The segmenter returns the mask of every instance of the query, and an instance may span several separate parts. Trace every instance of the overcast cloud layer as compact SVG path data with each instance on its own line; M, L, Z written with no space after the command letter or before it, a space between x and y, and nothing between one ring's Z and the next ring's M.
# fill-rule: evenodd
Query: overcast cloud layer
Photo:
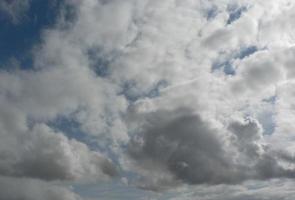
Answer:
M2 68L0 75L0 199L11 200L33 200L37 199L64 200L74 200L89 199L73 190L72 185L95 184L107 181L119 181L127 187L160 192L152 198L159 199L241 200L248 199L293 199L294 195L295 159L293 155L295 144L294 104L295 96L295 57L294 2L290 0L160 0L65 0L59 8L55 25L42 30L41 41L28 50L32 53L32 66L24 69L20 61ZM15 26L21 24L33 0L4 0L0 5L0 17ZM143 192L142 199L149 199ZM96 198L108 199L107 195Z

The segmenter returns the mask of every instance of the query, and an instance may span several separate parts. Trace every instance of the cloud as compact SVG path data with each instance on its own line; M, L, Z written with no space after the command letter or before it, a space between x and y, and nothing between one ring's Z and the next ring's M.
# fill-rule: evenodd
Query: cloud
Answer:
M0 19L2 18L10 20L13 24L18 24L21 19L25 14L28 9L29 9L31 0L4 0L0 2Z
M284 199L288 200L294 198L294 192L291 190L294 186L291 179L290 181L286 180L281 180L275 179L277 180L268 181L264 182L260 181L249 181L243 184L239 185L230 186L226 185L210 186L205 185L201 186L185 187L177 191L171 191L170 196L171 194L172 198L166 197L173 200L185 199L188 200L193 199L196 197L201 200L212 200L216 199L227 200L244 200L248 199L261 200L275 200Z
M1 199L18 200L36 200L40 199L49 200L83 200L79 196L70 190L66 187L60 186L56 186L49 184L45 183L41 181L29 179L18 179L0 176L0 187Z
M63 95L50 84L57 83L58 78L53 81L54 73L51 71L46 73L38 72L27 72L16 74L1 72L1 83L0 134L0 176L5 177L0 185L0 191L2 197L8 199L40 199L44 194L44 198L53 199L78 199L74 193L59 188L55 183L74 182L84 182L105 181L117 175L117 168L109 158L96 149L91 149L83 142L67 138L65 133L58 131L53 127L49 127L49 122L55 118L59 112L69 116L73 107L78 106L77 100L69 98L68 93ZM26 182L32 179L32 184L28 186L19 185L18 182ZM16 187L15 189L6 191L6 188L10 185ZM19 189L29 187L28 191ZM50 74L50 78L44 78Z
M11 185L19 188L23 185L16 185L18 181L26 180L33 183L27 192L21 190L7 191L3 197L10 199L39 199L44 197L50 199L77 199L73 193L62 189L58 189L58 184L71 183L86 183L98 181L105 181L116 176L118 167L114 165L112 161L107 154L108 149L98 149L98 142L103 146L110 144L109 150L118 141L123 141L128 137L124 131L124 125L119 117L119 113L125 109L126 105L125 99L117 95L117 87L109 81L97 76L91 65L92 61L88 60L89 54L83 50L95 48L93 43L98 37L94 38L84 45L80 44L76 46L71 41L78 36L73 29L62 29L62 15L60 20L53 29L44 31L44 42L37 46L33 61L34 65L26 71L18 70L1 71L0 100L1 104L0 113L0 158L0 175L6 178L0 186L0 192ZM76 121L80 132L84 134L95 136L94 144L92 148L82 141L68 138L66 133L60 131L52 125L59 116ZM5 6L12 6L22 2L12 1L9 5L6 1ZM59 36L69 32L74 32L65 39ZM46 190L47 184L49 188L53 187L52 192ZM89 27L84 21L81 25ZM115 101L110 101L112 95ZM79 19L83 20L82 14ZM29 190L36 190L31 193Z
M148 166L150 160L150 168L153 169L153 165L163 165L164 170L166 168L179 179L183 180L188 183L194 184L203 183L212 183L231 182L232 178L228 172L232 171L230 161L223 150L221 141L215 136L215 130L211 130L208 125L203 123L198 115L187 114L170 119L166 119L162 117L175 115L174 113L164 112L158 112L152 118L151 126L145 130L142 140L133 140L130 145L129 152L131 156L144 166ZM174 112L183 112L182 110Z
M290 22L293 16L294 3L288 0L252 1L236 0L232 1L154 0L135 1L105 0L65 1L56 24L50 28L42 31L42 42L33 48L33 67L26 70L1 70L0 75L0 174L4 177L0 190L17 181L30 180L33 188L43 193L44 189L34 185L38 183L56 188L56 184L89 182L105 180L117 176L117 170L139 177L139 187L157 190L189 184L193 185L240 184L248 180L269 180L275 178L294 178L294 160L290 153L294 150L293 99L294 72L293 68L294 36ZM13 20L19 19L29 6L29 1L3 1L0 5L2 12ZM71 131L62 131L53 125L60 117L76 123L78 132L91 140L71 139ZM35 198L21 190L14 198ZM274 127L265 135L268 126ZM263 117L271 112L271 119ZM247 194L236 197L246 199ZM6 198L13 198L11 191ZM66 194L73 195L67 189Z
M282 177L293 178L295 174L294 169L285 168L280 164L281 156L269 150L267 146L263 144L262 135L262 129L257 121L249 119L242 121L235 120L230 123L228 127L229 133L221 135L220 130L214 128L197 114L192 112L188 109L183 108L171 111L157 111L153 113L147 114L146 121L141 130L142 135L136 135L129 145L128 151L131 158L135 160L146 181L146 185L141 186L156 190L175 184L180 181L189 184L235 184L251 179L268 179ZM165 176L158 176L158 174L164 174L170 172Z
M74 140L69 140L62 134L53 132L50 128L45 125L36 125L30 133L20 133L27 135L21 142L23 147L17 147L20 145L20 141L16 141L15 148L10 144L5 144L9 146L2 150L2 162L0 173L7 176L22 177L36 178L44 180L69 180L82 179L86 177L89 179L105 178L116 175L116 170L112 163L97 152L90 151L86 145ZM15 138L9 138L12 139L20 140L24 136L20 135Z

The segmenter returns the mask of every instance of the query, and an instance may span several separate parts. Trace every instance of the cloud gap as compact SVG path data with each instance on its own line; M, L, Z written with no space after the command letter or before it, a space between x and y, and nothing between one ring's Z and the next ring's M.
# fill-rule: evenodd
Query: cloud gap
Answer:
M237 6L239 5L231 5L228 7L229 17L227 21L227 25L229 25L238 20L242 15L242 14L248 10L248 8L244 6L240 7Z
M252 45L254 46L243 47L238 50L240 51L236 51L232 53L229 55L223 54L225 53L219 54L221 55L212 65L212 72L216 71L217 70L221 70L227 75L236 75L236 70L234 65L233 67L233 62L237 59L242 60L256 53L259 49L256 46Z

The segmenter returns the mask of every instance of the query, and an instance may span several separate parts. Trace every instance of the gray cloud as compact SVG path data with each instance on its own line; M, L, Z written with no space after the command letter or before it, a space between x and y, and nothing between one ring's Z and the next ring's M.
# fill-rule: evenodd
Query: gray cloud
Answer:
M210 128L209 125L203 122L198 115L187 113L184 115L169 119L169 116L173 116L178 112L184 112L181 110L173 112L160 111L153 115L150 123L143 133L143 144L135 140L132 141L129 147L129 152L132 157L138 160L144 165L145 160L151 160L154 162L162 164L178 178L192 184L207 183L213 183L233 182L236 177L231 175L231 171L236 170L232 168L231 160L227 156L222 146L223 145L215 133L216 130ZM164 118L168 116L168 120Z
M65 133L57 131L47 125L61 116L79 124L78 130L95 138L95 144L106 152L110 151L120 168L142 176L140 187L156 189L185 184L237 184L249 179L294 178L294 159L287 151L294 151L294 96L293 92L294 84L293 56L294 36L292 23L294 3L289 0L210 1L196 0L139 0L100 0L68 0L64 3L71 6L74 18L67 22L67 11L61 10L57 24L50 29L42 31L41 44L34 49L33 70L12 70L8 73L0 71L0 174L6 177L0 187L0 191L9 192L6 188L14 185L20 188L16 181L33 179L46 186L67 181L80 182L93 180L100 181L116 176L116 168L107 156L80 141L68 139ZM0 1L0 10L15 23L29 7L29 0ZM265 136L256 115L265 111L262 104L266 105L274 116L270 124L276 127L271 136ZM220 70L212 70L213 62L225 59L236 73L225 74ZM34 197L24 191L14 194L10 191L5 197L10 198L40 199L41 193L31 193ZM244 47L256 47L260 52L246 56L239 55ZM125 159L123 152L130 135L132 137L127 152L132 159ZM128 115L132 107L136 107L134 117ZM43 193L44 189L34 185L30 186ZM237 198L257 197L236 194ZM235 9L229 13L228 8L232 3ZM276 102L265 101L275 96ZM246 121L243 116L250 116ZM247 7L247 12L242 12Z
M0 199L11 200L38 200L42 199L47 200L83 200L79 196L66 187L61 185L57 186L40 181L31 179L18 179L0 176L0 195L1 193Z
M163 186L164 182L160 181L161 177L153 176L152 171L163 170L167 169L174 178L170 181L175 181L179 180L189 184L233 184L242 182L250 179L268 179L282 177L293 178L295 175L294 169L288 169L283 167L279 162L285 159L275 151L270 151L268 147L262 143L262 130L257 121L249 119L245 121L240 121L236 120L230 123L228 136L218 133L220 130L212 128L210 124L201 119L199 115L193 113L187 109L179 109L172 111L159 111L149 114L146 118L146 123L143 127L141 136L135 136L129 145L129 156L136 161L136 165L138 165L145 170L150 170L152 173L142 173L150 177L146 177L147 181L152 179L151 183L147 183L146 187L152 187L149 189L159 189ZM152 183L157 185L151 186Z
M75 140L70 140L60 133L55 132L45 125L36 125L33 129L25 133L16 134L11 137L14 133L9 133L10 136L1 135L2 139L0 143L2 146L2 141L4 142L15 141L8 144L3 143L3 147L0 151L1 162L0 163L0 174L6 176L21 177L36 178L49 181L52 180L58 180L95 179L106 179L109 177L116 176L117 172L111 161L106 158L97 152L92 151L84 144Z
M292 180L283 180L276 179L269 181L248 181L242 184L238 185L225 185L207 186L209 185L191 186L183 189L177 192L173 192L177 197L170 199L177 200L185 199L189 200L193 199L206 200L213 200L217 199L222 200L246 200L250 199L257 200L279 200L283 199L285 200L289 200L293 199L295 194L293 190L294 184ZM178 196L177 193L181 193Z

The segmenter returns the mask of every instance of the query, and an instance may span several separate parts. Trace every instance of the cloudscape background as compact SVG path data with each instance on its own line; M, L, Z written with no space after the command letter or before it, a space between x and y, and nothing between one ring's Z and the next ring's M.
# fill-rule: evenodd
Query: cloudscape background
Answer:
M0 200L212 200L290 200L295 198L295 156L295 25L294 16L295 2L291 0L90 0L0 0Z

